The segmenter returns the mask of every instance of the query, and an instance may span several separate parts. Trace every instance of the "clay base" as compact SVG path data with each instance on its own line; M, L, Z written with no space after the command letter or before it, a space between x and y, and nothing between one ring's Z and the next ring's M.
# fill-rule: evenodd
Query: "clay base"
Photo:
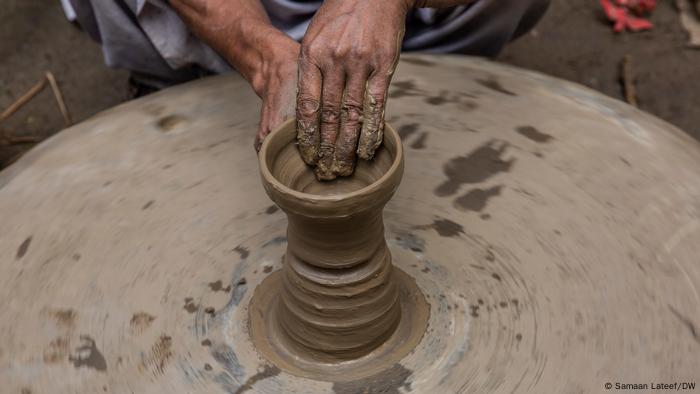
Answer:
M268 276L256 289L249 305L249 330L254 344L262 356L282 370L295 375L316 380L337 382L342 381L350 381L373 375L390 368L407 355L417 346L426 331L430 314L430 306L413 278L403 271L394 266L393 273L399 287L399 299L401 311L401 318L395 332L384 344L365 356L355 360L333 363L318 362L304 349L288 340L287 336L280 332L280 324L277 318L279 291L282 285L283 271L277 271Z

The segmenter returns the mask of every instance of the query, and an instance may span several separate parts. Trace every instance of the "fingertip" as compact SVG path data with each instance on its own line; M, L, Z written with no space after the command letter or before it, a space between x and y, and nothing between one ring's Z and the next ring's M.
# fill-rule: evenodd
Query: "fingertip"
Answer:
M344 160L336 158L333 165L332 172L338 176L346 177L352 175L354 171L355 167L355 160Z
M384 123L382 113L381 118L383 119L366 121L366 122L363 126L358 145L357 154L360 159L367 160L372 160L376 151L382 143L383 139Z
M312 64L308 62L300 60L299 69L299 77L297 90L296 113L297 143L301 157L307 165L316 165L318 160L320 139L320 131L319 127L320 119L320 109L321 87L322 83L320 71Z
M315 165L318 160L320 137L317 124L310 124L297 117L297 143L300 154L304 162L308 165Z

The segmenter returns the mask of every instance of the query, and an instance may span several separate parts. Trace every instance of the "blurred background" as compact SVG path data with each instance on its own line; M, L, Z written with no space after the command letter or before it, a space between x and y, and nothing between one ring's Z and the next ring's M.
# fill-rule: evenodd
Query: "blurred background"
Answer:
M693 0L657 0L655 9L643 17L654 24L652 29L638 32L615 32L599 0L553 0L549 11L535 29L508 47L499 57L499 61L577 82L620 100L634 101L639 107L675 125L700 140L700 110L695 108L700 98L700 83L695 79L700 73L700 50L690 45L689 25L681 23L683 18L698 20L698 3ZM16 112L0 122L0 169L11 164L24 152L42 140L61 130L67 122L79 122L98 112L128 100L131 95L126 71L109 69L104 64L100 47L77 27L66 20L60 2L56 0L0 0L0 110L5 111L50 72L55 78L69 118L57 106L56 93L48 84Z

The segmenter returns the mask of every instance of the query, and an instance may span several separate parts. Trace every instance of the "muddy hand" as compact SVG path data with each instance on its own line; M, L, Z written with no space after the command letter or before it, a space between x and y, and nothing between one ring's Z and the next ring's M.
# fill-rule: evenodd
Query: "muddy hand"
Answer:
M260 0L169 0L171 4L192 32L224 57L250 84L255 92L263 100L259 127L255 137L254 147L259 150L261 143L270 131L294 114L294 96L300 45L272 25Z
M405 26L405 18L410 3L405 0L368 1L364 0L326 0L315 15L302 41L299 62L299 77L296 108L297 124L297 139L301 155L307 164L316 166L316 174L319 179L328 180L352 174L357 156L367 160L372 159L383 138L384 112L388 87L398 59Z
M262 99L262 106L259 126L255 140L255 149L259 151L263 141L270 132L276 128L287 119L295 115L294 98L297 82L297 62L299 51L299 44L290 40L289 44L280 48L277 53L275 62L269 66L264 79L264 85L259 94Z

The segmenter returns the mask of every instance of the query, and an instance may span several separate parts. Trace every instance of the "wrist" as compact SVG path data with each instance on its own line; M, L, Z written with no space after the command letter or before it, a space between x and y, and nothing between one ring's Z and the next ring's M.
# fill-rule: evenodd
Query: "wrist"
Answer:
M267 82L279 72L280 68L294 66L295 68L299 50L299 44L269 24L256 20L246 19L236 24L236 31L230 33L227 47L223 54L226 59L251 85L258 96L262 97L266 88Z
M285 34L274 28L275 31L268 34L264 42L259 46L259 62L256 66L251 76L248 80L258 96L262 98L267 89L268 84L272 81L288 78L291 76L296 76L300 45Z

